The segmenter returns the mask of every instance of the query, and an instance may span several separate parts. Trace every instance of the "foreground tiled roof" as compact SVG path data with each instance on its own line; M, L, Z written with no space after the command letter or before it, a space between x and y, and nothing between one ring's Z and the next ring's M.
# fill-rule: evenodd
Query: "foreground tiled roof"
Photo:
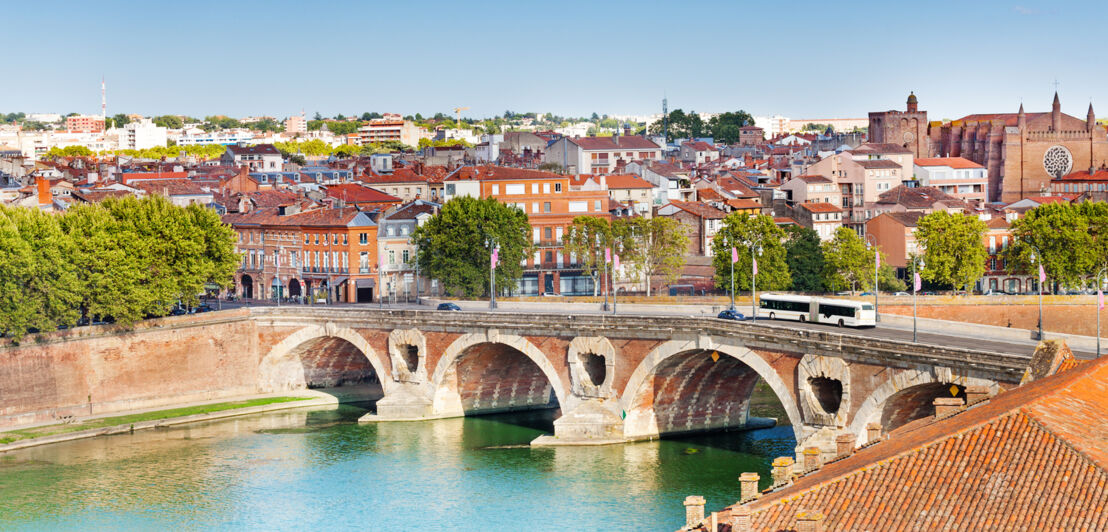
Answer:
M964 203L952 196L935 187L918 187L912 188L900 185L880 195L877 204L898 204L910 209L921 209L932 208L935 204L940 203L950 206L955 206Z
M914 160L914 164L918 166L928 167L937 166L946 166L955 169L983 169L983 166L970 160L960 157L941 157L939 158L918 158Z
M606 177L606 182L609 189L646 189L655 187L651 183L631 174L614 174Z
M328 186L326 190L326 194L331 197L338 198L351 203L400 203L401 199L361 184L340 184Z
M1087 171L1076 171L1061 177L1052 179L1052 182L1081 181L1108 181L1108 170L1102 168L1091 174Z
M633 136L589 137L583 137L571 139L571 141L585 150L612 150L639 149L656 150L661 148L652 141L644 137L631 135Z
M903 426L887 439L798 479L794 484L745 505L752 513L752 530L794 530L797 515L805 510L824 514L824 530L1106 530L1108 525L1108 413L1108 357L1022 386L945 419Z
M691 202L671 200L670 204L692 214L705 219L724 219L728 214L710 205L698 202Z

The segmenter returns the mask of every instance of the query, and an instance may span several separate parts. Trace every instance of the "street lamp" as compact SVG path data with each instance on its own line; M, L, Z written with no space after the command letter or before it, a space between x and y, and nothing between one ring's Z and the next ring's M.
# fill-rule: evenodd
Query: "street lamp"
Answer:
M873 240L874 259L875 269L874 292L874 298L875 302L874 306L875 316L875 321L880 322L879 305L879 301L878 297L879 293L879 266L880 268L879 251L877 245L877 240L876 236L868 232L866 235L867 244L867 248L869 248L869 241L871 237Z
M752 314L755 321L757 317L757 307L758 309L756 294L756 287L757 265L755 254L756 252L757 256L762 256L762 248L759 242L751 245L752 265Z
M612 261L610 263L610 269L609 282L612 293L612 312L614 316L617 312L617 298L618 294L615 290L614 283L618 257L618 253L622 250L617 244L613 251Z
M1038 322L1037 326L1038 332L1038 339L1041 343L1044 339L1043 334L1043 322L1042 318L1043 314L1042 310L1043 308L1043 293L1044 275L1040 273L1037 284L1039 300ZM1033 266L1036 265L1036 252L1038 252L1037 248L1032 248L1036 250L1030 254L1030 261ZM1039 266L1040 272L1044 271L1040 262Z
M1100 270L1096 276L1097 288L1097 300L1094 306L1097 319L1096 335L1097 339L1096 355L1098 359L1101 354L1101 335L1100 316L1102 308L1104 280L1104 275L1108 269L1108 265Z
M916 264L916 259L913 259L913 323L913 343L918 342L917 311L917 302L916 297L920 276L919 272L925 267L925 263L923 259L919 257L918 262L918 267Z
M604 294L604 301L602 307L602 311L608 311L609 309L607 283L607 265L605 264L600 270L600 276L601 290ZM599 262L599 256L601 245L601 234L595 234L597 246L595 255Z
M494 246L496 246L495 240L491 238L486 238L486 245L490 252L490 298L489 307L491 311L497 309L496 296L495 273L496 267L496 263L498 259L498 249Z

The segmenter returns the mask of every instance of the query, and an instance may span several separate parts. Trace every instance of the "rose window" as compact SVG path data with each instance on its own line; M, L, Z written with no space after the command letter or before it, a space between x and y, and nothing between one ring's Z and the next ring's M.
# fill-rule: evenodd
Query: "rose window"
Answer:
M1059 178L1070 173L1073 164L1073 160L1069 150L1061 146L1053 146L1046 151L1043 158L1043 164L1044 168L1049 175L1055 178Z

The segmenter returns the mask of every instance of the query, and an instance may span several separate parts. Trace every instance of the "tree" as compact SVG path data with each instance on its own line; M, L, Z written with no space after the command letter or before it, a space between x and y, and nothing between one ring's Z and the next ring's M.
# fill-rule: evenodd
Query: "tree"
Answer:
M803 226L793 225L785 229L789 239L785 242L786 258L792 281L792 289L796 291L814 292L822 290L823 286L824 257L819 237L815 230Z
M714 117L709 121L708 126L715 141L721 143L732 144L738 142L739 138L740 128L747 125L752 125L754 121L753 117L748 113L742 110L734 112L726 112Z
M184 122L179 116L169 115L163 115L152 118L152 121L156 126L163 127L170 129L180 129L184 126Z
M1075 286L1082 284L1086 276L1095 274L1098 263L1102 268L1106 261L1104 253L1108 246L1105 242L1107 225L1105 207L1087 204L1075 205L1055 203L1040 206L1027 212L1024 217L1013 222L1010 227L1015 241L1006 254L1007 262L1013 271L1024 272L1037 272L1038 264L1042 265L1050 280L1064 285ZM1037 262L1032 263L1031 257L1034 253Z
M874 256L867 248L861 237L854 231L846 227L840 227L831 240L823 243L823 254L825 262L824 275L824 284L827 289L832 291L843 290L857 291L859 287L864 290L871 289L872 275L874 264Z
M882 254L882 263L879 269L878 281L880 290L888 292L896 292L905 291L907 287L904 281L896 277L896 270L890 265L885 263L884 258L884 254Z
M361 115L361 120L367 122L371 120L382 118L382 114L375 112L366 112Z
M121 128L130 123L129 117L125 114L120 113L112 116L112 121L115 127Z
M497 287L510 287L523 275L521 263L531 249L531 227L526 214L518 208L505 205L492 198L480 199L462 195L445 203L440 212L415 230L412 240L419 248L418 261L421 269L431 277L439 280L446 287L460 290L467 297L475 297L488 291L491 249L488 241L499 248L499 264L496 270Z
M68 146L64 148L60 148L56 146L47 151L44 156L47 158L72 157L91 157L95 154L90 149L84 146L75 145L73 146Z
M822 132L827 130L830 126L829 124L817 123L808 123L803 126L802 131L811 131Z
M712 240L716 287L730 291L731 283L732 246L738 250L738 260L734 266L735 284L736 290L747 290L751 288L752 262L751 248L760 246L762 253L757 257L758 265L757 283L760 288L767 290L783 290L789 288L792 283L786 259L787 254L783 243L786 237L784 230L777 226L770 216L735 212L729 215L723 221L723 225Z
M358 156L361 152L361 147L353 145L341 145L334 148L332 152L332 155L338 158L350 158Z
M940 210L920 218L917 223L916 236L917 241L924 250L923 258L926 265L921 271L921 276L933 282L951 286L955 289L969 290L978 279L984 274L987 255L983 240L987 227L985 223L975 216L958 213L954 214Z
M661 275L667 283L673 283L679 276L685 264L688 241L685 226L673 218L667 217L654 217L650 218L634 217L619 220L613 223L616 235L626 235L620 239L624 244L623 258L632 266L633 278L638 279L639 273L645 281L647 298L651 295L651 281L655 275Z
M582 273L593 278L594 296L598 293L600 285L598 281L599 273L604 267L604 248L612 246L613 238L613 231L610 222L602 218L591 216L578 216L573 219L567 229L563 242L564 250L576 256L577 264L581 267Z
M73 241L62 231L57 217L40 210L0 206L0 266L0 287L5 295L0 300L0 332L18 341L24 334L38 330L53 330L62 325L73 325L79 317L78 307L81 291L75 265L69 260L73 251Z
M321 112L316 111L313 116L313 121L323 121L323 116L319 113Z

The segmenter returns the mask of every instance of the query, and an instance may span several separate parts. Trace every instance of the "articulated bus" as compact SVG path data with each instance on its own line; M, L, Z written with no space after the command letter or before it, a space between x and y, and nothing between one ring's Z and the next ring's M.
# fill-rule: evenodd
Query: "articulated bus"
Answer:
M855 327L876 327L874 307L872 303L858 301L802 296L766 294L761 296L759 307L763 316L768 315L770 319L788 319L806 322L834 324L840 327L846 326Z

